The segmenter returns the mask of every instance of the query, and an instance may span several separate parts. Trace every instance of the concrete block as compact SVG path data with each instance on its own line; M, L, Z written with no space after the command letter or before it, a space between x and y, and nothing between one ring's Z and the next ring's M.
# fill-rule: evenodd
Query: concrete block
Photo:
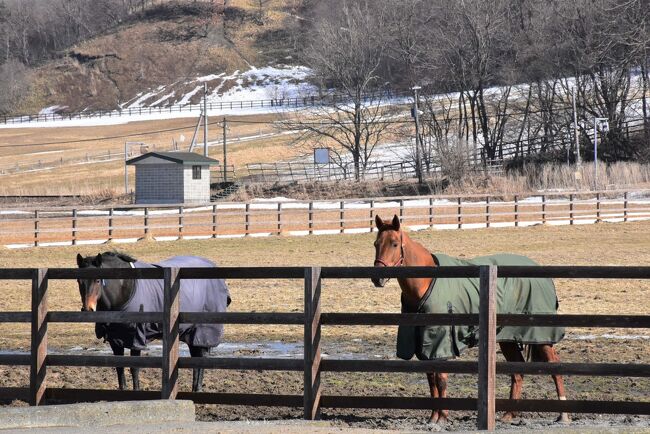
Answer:
M111 402L88 403L31 407L0 407L0 429L36 428L53 427L96 427L127 424L158 424L168 422L195 422L195 408L192 401L184 400L152 400L150 401L133 401Z

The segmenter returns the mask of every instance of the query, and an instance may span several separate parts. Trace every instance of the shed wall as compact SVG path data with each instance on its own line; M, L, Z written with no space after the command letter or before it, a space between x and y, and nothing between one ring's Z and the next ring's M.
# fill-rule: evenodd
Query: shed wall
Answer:
M184 176L183 165L172 163L165 163L163 164L152 164L136 165L136 203L149 204L179 203L183 203L184 181Z

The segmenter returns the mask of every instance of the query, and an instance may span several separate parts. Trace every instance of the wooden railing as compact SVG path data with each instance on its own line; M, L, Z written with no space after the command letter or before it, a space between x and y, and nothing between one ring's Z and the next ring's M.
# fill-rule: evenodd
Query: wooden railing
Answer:
M478 411L478 429L494 429L496 410L551 412L634 414L650 414L650 402L554 400L519 400L495 399L495 374L560 374L593 376L650 377L650 363L528 363L496 362L496 327L506 325L650 328L650 315L531 315L495 314L496 278L507 277L626 279L650 279L650 267L503 266L474 266L470 267L405 267L391 268L357 267L199 268L102 269L0 269L0 280L32 280L32 312L1 312L0 322L31 322L31 354L0 354L0 365L30 365L30 388L0 387L0 398L25 400L36 406L50 400L73 402L101 400L166 399L191 399L196 403L303 407L305 419L317 418L321 408L452 409ZM480 305L478 314L422 314L321 312L321 283L323 279L368 279L372 277L393 277L480 278ZM430 361L322 359L321 325L397 325L440 325L457 324L478 325L481 338L478 361ZM234 324L302 324L304 328L304 353L301 359L261 358L179 358L178 324L191 322ZM304 309L302 313L268 312L241 313L179 312L179 281L190 278L265 279L302 279L304 283ZM162 357L48 355L47 336L48 324L58 322L156 322L164 324ZM163 279L165 292L163 312L64 312L48 310L48 284L50 280L95 279L93 278ZM437 398L382 396L343 396L327 395L320 381L321 372L434 372L478 374L477 398ZM177 392L178 369L196 367L216 369L304 371L303 395L284 395L239 393ZM161 391L129 391L86 389L48 388L47 371L49 366L141 367L162 368Z
M498 225L567 224L606 221L624 221L650 218L650 200L644 198L650 195L648 190L614 190L596 192L534 193L509 196L501 195L426 196L349 199L337 201L301 201L279 202L212 203L201 206L167 205L127 205L119 207L29 208L12 209L0 214L0 245L18 244L39 246L43 243L64 242L75 244L82 241L98 242L147 237L209 237L260 234L301 234L373 231L375 215L379 214L385 219L397 214L406 226L425 228L493 227Z

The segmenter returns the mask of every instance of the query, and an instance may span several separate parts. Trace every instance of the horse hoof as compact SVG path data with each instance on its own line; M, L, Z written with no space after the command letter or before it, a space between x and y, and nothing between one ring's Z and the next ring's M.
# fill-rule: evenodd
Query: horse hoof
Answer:
M515 414L511 412L506 412L500 419L500 421L504 423L510 423L514 419L516 415Z
M563 413L559 415L555 422L561 424L569 424L571 423L571 419L568 413Z

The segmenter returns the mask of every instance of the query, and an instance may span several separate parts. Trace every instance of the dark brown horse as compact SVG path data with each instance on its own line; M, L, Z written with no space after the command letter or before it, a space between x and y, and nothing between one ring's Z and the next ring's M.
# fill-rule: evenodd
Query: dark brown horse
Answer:
M412 240L400 227L400 219L395 215L391 222L386 222L376 215L376 225L378 232L375 244L376 253L374 265L379 267L420 266L434 267L439 265L437 258L419 243ZM432 283L432 278L399 278L398 282L402 292L402 303L417 307ZM559 357L551 344L529 344L530 354L533 361L554 362L559 362ZM431 396L435 398L445 398L447 394L447 373L433 372L427 374ZM513 362L524 362L525 360L516 342L498 342L506 361ZM520 399L523 381L523 374L514 374L511 378L510 399ZM448 410L433 410L429 422L438 423L446 422L448 418ZM565 401L565 393L562 375L553 375L558 398ZM378 287L383 287L388 279L372 278L373 283ZM566 423L570 420L568 413L561 413L556 421ZM515 416L515 412L506 412L501 421L509 421Z
M92 279L78 281L83 311L159 312L163 310L163 282L159 279ZM182 279L180 285L180 310L188 312L224 312L230 301L228 287L223 279ZM162 337L162 325L158 323L123 324L119 323L96 323L96 338L104 338L109 344L115 355L124 355L125 348L129 348L132 356L139 356L142 349L146 348L148 342ZM216 267L214 263L204 258L189 256L182 256L171 258L154 265L141 262L125 254L108 252L96 256L84 257L77 255L77 263L80 268L142 268L165 267ZM210 349L217 346L223 334L223 324L179 324L180 341L187 343L191 357L206 357ZM195 368L193 372L192 392L199 392L202 388L204 368ZM126 389L124 368L116 368L119 388ZM139 390L139 369L131 368L134 390Z

